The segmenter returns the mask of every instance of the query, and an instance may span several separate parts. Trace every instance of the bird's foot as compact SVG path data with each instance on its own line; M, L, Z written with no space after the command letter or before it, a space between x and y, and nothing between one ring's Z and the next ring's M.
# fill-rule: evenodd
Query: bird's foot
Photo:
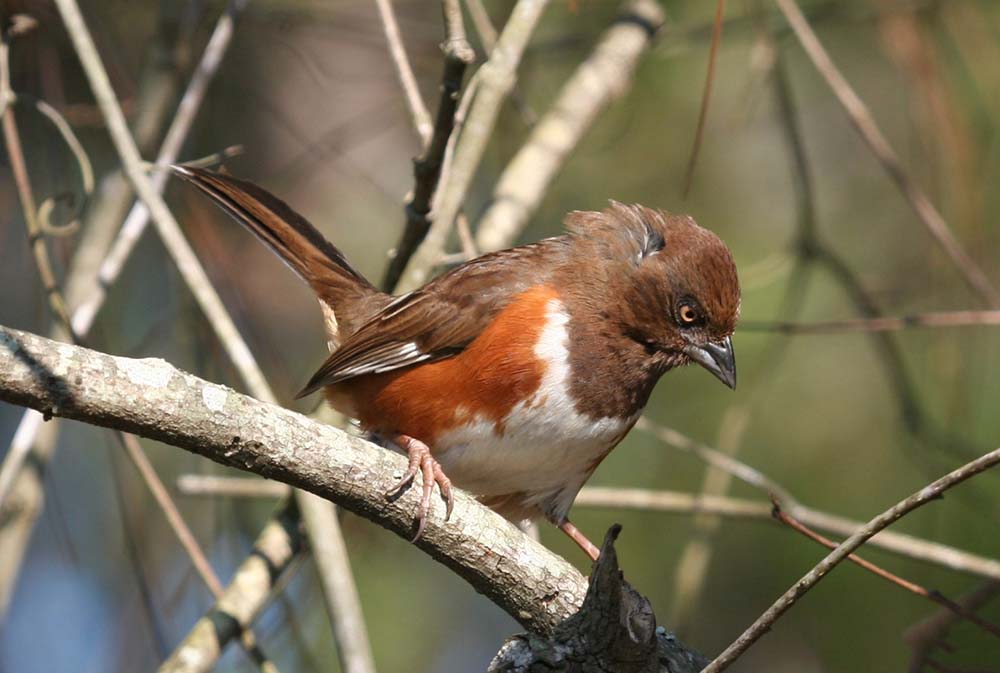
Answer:
M556 525L568 536L594 561L597 561L600 554L599 548L595 545L567 519Z
M407 452L409 459L409 465L401 480L386 492L387 497L400 492L411 484L419 470L422 475L422 496L415 519L418 523L417 531L411 542L416 542L421 536L425 528L427 516L430 510L434 483L438 484L442 496L446 502L446 521L450 518L454 503L450 480L444 472L440 464L432 455L428 446L419 440L405 435L397 435L391 438L394 443Z

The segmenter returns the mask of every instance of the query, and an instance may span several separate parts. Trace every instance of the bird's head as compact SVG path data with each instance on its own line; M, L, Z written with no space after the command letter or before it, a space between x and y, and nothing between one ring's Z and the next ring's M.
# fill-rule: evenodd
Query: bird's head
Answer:
M698 225L690 216L674 215L640 206L612 202L610 207L601 212L575 212L566 221L571 233L588 236L596 241L595 253L616 260L603 282L614 288L612 296L621 297L613 311L624 333L644 346L667 369L695 361L730 387L736 387L736 368L731 338L738 318L740 303L740 287L732 254L719 237Z

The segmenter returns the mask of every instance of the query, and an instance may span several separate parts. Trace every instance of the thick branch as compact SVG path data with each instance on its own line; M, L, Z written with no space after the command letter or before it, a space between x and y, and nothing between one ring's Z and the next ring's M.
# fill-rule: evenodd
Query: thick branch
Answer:
M0 399L40 410L48 416L61 416L130 432L175 445L230 466L249 471L311 491L408 538L413 535L413 516L419 496L419 483L396 501L387 502L383 494L398 480L406 467L403 457L282 408L266 404L185 373L160 360L114 357L0 326ZM581 606L587 583L573 566L523 535L513 526L460 491L451 522L443 523L443 504L434 510L418 546L451 568L532 631L547 633Z

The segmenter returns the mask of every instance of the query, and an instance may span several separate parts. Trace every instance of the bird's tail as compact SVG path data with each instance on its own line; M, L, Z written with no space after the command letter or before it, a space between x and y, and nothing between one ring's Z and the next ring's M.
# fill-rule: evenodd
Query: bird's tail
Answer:
M194 185L277 254L296 274L309 284L321 302L333 346L340 331L351 332L389 299L352 267L341 252L320 234L313 225L278 198L254 184L211 171L176 164L172 168L175 174Z

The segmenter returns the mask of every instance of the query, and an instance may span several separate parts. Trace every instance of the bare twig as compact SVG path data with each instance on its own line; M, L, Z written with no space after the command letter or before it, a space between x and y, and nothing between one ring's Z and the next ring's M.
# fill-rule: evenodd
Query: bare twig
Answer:
M641 417L635 427L652 434L665 443L681 450L691 453L707 464L729 473L738 479L767 493L777 493L785 505L798 502L785 487L758 470L716 449L701 443L673 429L657 424L646 417Z
M899 188L932 236L951 258L956 269L968 285L992 308L1000 308L1000 295L982 270L968 254L953 234L947 223L930 200L904 170L897 155L881 132L864 103L857 95L832 61L794 0L775 0L808 56L826 81L876 158Z
M947 311L916 314L897 317L886 317L824 321L803 323L789 322L745 322L740 325L741 330L777 332L787 334L823 334L847 332L886 332L917 328L928 328L1000 325L1000 310L986 310L982 311Z
M376 0L376 5L378 9L393 63L401 84L414 126L422 146L426 146L429 142L432 132L432 126L430 114L423 100L403 44L402 38L391 0Z
M227 9L220 17L202 55L201 59L190 80L156 158L155 166L168 166L176 161L203 101L209 85L214 77L232 39L236 19L245 7L247 0L231 0ZM82 300L73 315L73 327L81 334L87 333L106 297L107 288L115 283L128 257L144 231L149 221L149 211L140 199L129 212L113 247L100 267L98 281L90 293ZM158 171L152 174L150 181L154 190L161 194L167 182L168 172Z
M528 41L549 0L518 0L498 40L496 47L478 73L478 88L449 169L449 178L434 205L433 222L424 240L407 265L397 289L402 292L412 291L424 283L443 252L452 226L462 206L493 130L501 106L516 79L516 71Z
M42 474L54 451L58 425L53 423L43 425L41 415L31 409L23 415L0 469L0 493L7 492L7 487L2 485L9 477L13 482L10 495L17 508L0 505L10 515L0 519L0 546L4 551L0 565L0 616L4 613L13 590L33 526L44 505L45 492L41 485ZM131 196L128 186L118 173L112 173L103 179L98 199L93 201L66 275L64 291L69 307L78 306L81 298L95 292L97 269L114 236ZM139 95L135 105L137 138L142 145L149 145L158 134L174 95L176 58L164 58L158 54L144 70ZM160 29L154 50L176 55L182 51L179 47L188 34L182 32L175 41L172 31ZM71 337L57 321L50 332L56 339L65 340Z
M723 26L725 10L725 0L717 0L716 9L713 25L708 66L694 139L686 172L683 193L685 197L689 194L692 184L705 129L715 74L716 64Z
M497 32L481 0L465 0L465 4L472 19L473 25L487 56L491 54L495 47L498 37ZM537 115L525 98L516 82L510 93L510 99L511 103L518 113L526 126L531 127L537 122Z
M299 518L293 510L285 509L269 521L254 543L252 552L237 569L230 584L210 611L196 623L193 629L158 670L158 673L207 673L213 669L228 642L241 633L246 633L275 591L277 582L290 574L290 568L301 556L304 546L304 537L299 530Z
M625 4L620 15L629 19L616 21L607 30L588 58L580 65L562 88L555 102L533 129L526 142L503 171L496 185L489 207L480 219L476 241L478 249L488 251L508 247L513 244L539 205L547 189L585 133L608 104L628 91L632 75L641 57L651 45L653 36L663 23L663 9L654 0L635 0Z
M582 488L573 507L629 509L687 515L701 513L736 518L770 521L772 507L766 502L715 495L629 488L587 487ZM1000 561L988 558L946 545L886 529L878 534L866 544L901 556L936 565L966 574L1000 581ZM279 498L289 493L287 486L277 482L255 478L186 474L178 478L177 489L188 496L223 497ZM781 502L784 509L806 524L835 535L850 536L865 523L818 510L793 502Z
M903 639L913 648L913 654L907 673L921 673L929 655L941 643L949 629L959 621L959 616L951 609L941 609L935 614L912 626L904 632ZM974 613L1000 594L1000 580L992 580L982 584L977 588L958 598L956 602L964 611Z
M0 35L0 99L3 103L2 125L5 146L18 194L32 254L51 310L58 321L68 325L69 317L65 301L52 268L41 226L21 144L13 106L7 102L12 100L13 95L10 85L9 54L9 42L11 31L5 29Z
M268 401L276 400L251 352L242 338L170 211L143 171L141 158L126 125L106 73L75 0L57 0L57 4L98 103L106 118L109 131L131 183L150 214L162 240L173 258L179 271L224 347L244 382L253 394ZM310 530L312 537L334 534L329 531ZM350 567L340 567L340 574L350 578ZM309 502L299 502L301 508L310 507ZM330 559L330 563L336 563L337 559Z
M432 197L439 184L446 150L450 138L454 132L459 96L466 68L473 62L475 55L466 38L460 7L457 0L444 0L442 6L446 29L446 37L441 46L444 58L440 99L432 133L422 134L422 152L414 161L415 187L405 206L406 221L403 234L386 271L382 286L389 291L395 288L406 265L426 235L431 225L429 215L432 204Z
M590 507L621 508L681 514L704 513L730 517L771 520L771 506L764 502L720 496L636 489L584 487L575 502L575 506ZM949 546L890 530L884 530L869 540L867 544L901 556L941 566L958 572L1000 581L1000 561L988 558ZM837 535L850 536L862 527L865 523L811 508L805 505L782 502L783 508L800 520L813 527Z
M21 515L7 522L0 531L0 536L9 564L0 575L0 615L11 592L22 555L14 551L16 541L26 541L37 513L41 511L44 492L37 484L39 477L35 470L23 470L22 466L30 453L40 469L47 463L54 446L54 439L35 442L42 426L42 416L31 409L23 415L0 470L0 509L9 487L22 494L24 502ZM113 283L124 261L123 255L114 274L97 279L96 275L113 233L111 227L118 220L118 201L126 205L130 195L123 182L115 174L101 191L101 199L89 218L67 278L66 294L69 305L79 307L85 298L92 310L86 308L73 310L74 329L80 337L86 336L97 309L103 301L108 287ZM160 156L162 160L171 147L178 151L190 126L190 122L202 99L202 95L225 50L232 32L233 12L244 5L243 0L235 0L230 9L219 21L181 103ZM160 120L172 95L163 93L162 86L149 85L142 87L144 93L139 107L140 119ZM155 123L140 123L144 134L156 135L159 130ZM60 340L71 336L58 323L52 333ZM158 77L162 63L150 71L150 79L154 84L164 78ZM148 220L145 209L138 206L143 215L142 226Z
M814 186L802 131L796 111L784 57L779 51L774 68L774 79L776 103L789 152L797 202L797 234L796 251L801 266L815 263L828 271L858 311L866 318L876 318L882 315L877 303L842 257L820 237L817 228ZM916 391L905 365L898 345L891 334L874 333L871 339L897 397L904 426L918 436L927 432L927 423Z
M310 493L304 492L298 500L300 506L303 500L311 501L312 505L301 512L304 523L310 530L325 531L326 534L310 538L325 599L329 604L326 609L331 618L339 658L345 673L375 673L375 666L356 587L350 575L343 572L345 568L351 567L334 504Z
M877 533L912 511L939 497L947 490L980 473L1000 463L1000 449L996 449L968 463L931 483L871 520L867 524L845 540L787 591L769 608L735 641L708 666L701 673L719 673L727 668L772 627L775 622L800 598L821 580L838 564Z
M855 554L851 554L846 558L855 564L909 592L932 601L951 611L956 615L975 624L988 633L1000 638L1000 628L977 615L935 590L931 590L898 576ZM776 520L829 549L836 549L837 543L813 531L783 510L777 500L772 499L772 515Z
M190 528L186 524L179 510L163 484L135 436L124 432L115 433L119 438L126 453L166 517L170 527L193 564L197 573L209 590L215 600L219 601L223 599L223 586ZM259 648L256 636L249 628L241 628L239 634L241 643L251 658L263 673L277 673L278 669Z

